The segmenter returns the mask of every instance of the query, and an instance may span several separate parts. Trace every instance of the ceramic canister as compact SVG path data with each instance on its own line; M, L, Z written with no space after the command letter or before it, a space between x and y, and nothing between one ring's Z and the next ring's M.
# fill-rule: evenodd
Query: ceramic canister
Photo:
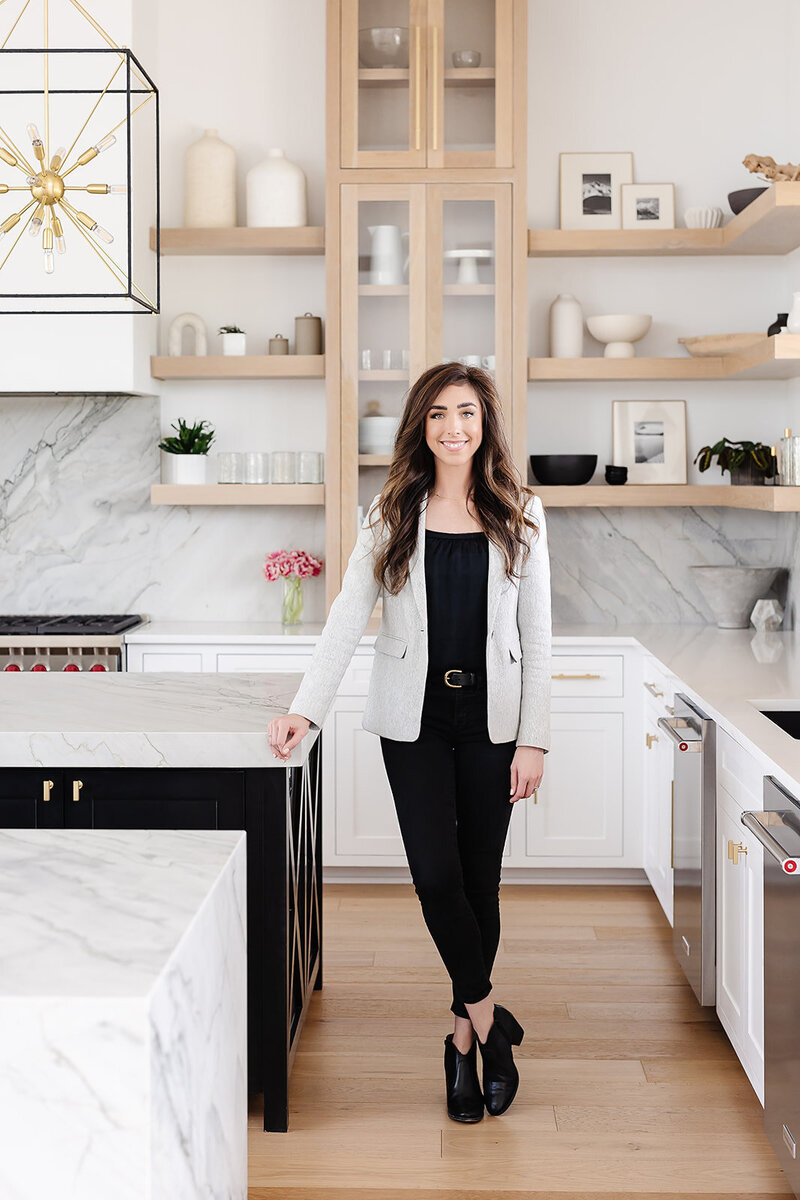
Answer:
M220 139L216 129L207 129L202 138L187 147L184 160L184 228L235 228L237 219L236 190L236 152L232 147Z
M269 339L268 349L269 355L280 354L289 354L289 343L287 338L277 333L274 337Z
M246 182L247 222L248 227L294 227L307 225L307 185L305 173L299 166L287 159L282 148L268 149L267 157L248 171Z
M295 317L295 353L299 355L322 355L322 319L307 312L302 316Z

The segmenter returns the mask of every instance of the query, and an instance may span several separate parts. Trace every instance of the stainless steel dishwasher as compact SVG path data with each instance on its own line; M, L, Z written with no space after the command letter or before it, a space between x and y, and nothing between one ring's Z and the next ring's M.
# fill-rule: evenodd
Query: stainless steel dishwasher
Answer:
M675 693L674 716L658 718L658 725L669 737L673 745L674 790L673 795L673 950L700 1004L704 1006L714 1005L716 1000L716 877L715 864L716 810L716 723L683 693Z
M765 776L763 812L742 812L741 821L763 845L764 941L764 1046L765 1050L764 1109L764 1128L795 1196L800 1196L800 1030L800 803L773 776Z

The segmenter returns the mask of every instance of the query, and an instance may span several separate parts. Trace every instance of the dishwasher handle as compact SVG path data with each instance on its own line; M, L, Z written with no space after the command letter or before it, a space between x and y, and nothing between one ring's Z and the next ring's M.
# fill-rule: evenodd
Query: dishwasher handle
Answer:
M683 731L692 728L683 717L658 717L657 725L668 735L681 752L692 753L702 752L703 746L702 737L688 740L683 736Z
M783 872L790 875L797 874L800 870L800 862L795 858L788 855L777 839L770 834L764 823L765 813L750 811L743 811L740 820L756 837L761 844L778 862Z

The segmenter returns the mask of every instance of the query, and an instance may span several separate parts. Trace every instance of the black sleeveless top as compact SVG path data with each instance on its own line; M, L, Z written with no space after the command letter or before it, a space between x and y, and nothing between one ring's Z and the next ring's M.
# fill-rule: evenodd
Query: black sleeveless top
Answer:
M488 542L486 532L451 533L425 529L425 569L427 608L429 671L443 671L451 667L479 671L485 677L487 622L488 579Z

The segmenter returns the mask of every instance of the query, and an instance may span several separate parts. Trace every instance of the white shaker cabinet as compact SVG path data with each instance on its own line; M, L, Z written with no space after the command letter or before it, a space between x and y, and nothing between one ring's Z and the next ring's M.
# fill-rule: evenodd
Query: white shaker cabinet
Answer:
M645 696L643 741L644 769L643 773L644 869L668 921L673 924L673 745L658 725L658 718L674 715L674 692L681 685L653 656L645 655L642 661L642 683Z

